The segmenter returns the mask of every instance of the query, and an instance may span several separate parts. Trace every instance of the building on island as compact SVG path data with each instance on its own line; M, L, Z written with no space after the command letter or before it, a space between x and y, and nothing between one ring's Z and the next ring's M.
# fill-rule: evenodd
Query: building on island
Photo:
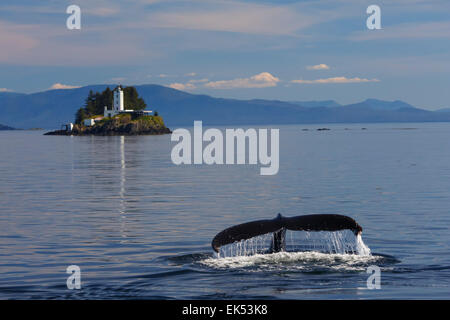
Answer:
M112 109L108 109L106 105L104 108L104 115L93 118L84 119L83 123L85 127L86 126L91 126L95 125L95 122L99 121L105 118L110 118L115 116L119 114L129 114L139 116L145 115L149 115L153 113L153 111L147 110L139 110L125 109L124 98L124 94L123 89L121 85L118 85L113 91L113 102ZM68 131L72 131L74 126L72 122L61 126L61 130Z
M126 113L130 114L143 115L147 115L152 114L152 111L137 110L133 110L125 109L124 98L124 93L122 88L120 84L113 92L113 103L112 110L108 110L106 106L105 105L104 112L104 117L113 117L116 115Z

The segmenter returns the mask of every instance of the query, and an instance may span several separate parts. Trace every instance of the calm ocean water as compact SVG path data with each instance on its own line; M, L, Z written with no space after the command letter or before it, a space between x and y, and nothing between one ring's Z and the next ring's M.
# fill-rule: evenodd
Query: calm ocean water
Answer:
M170 158L171 147L170 136L104 137L71 137L43 136L41 131L0 131L0 299L87 299L132 298L155 299L162 298L217 299L221 298L316 299L366 299L405 298L450 299L450 123L415 124L355 124L280 126L280 170L277 176L261 176L257 165L211 166L174 166ZM221 259L215 258L209 243L216 233L229 226L243 222L274 217L279 212L287 216L316 213L337 213L351 216L364 228L363 240L373 253L373 257L303 253L292 253ZM66 286L66 267L77 264L81 269L81 290L69 290ZM366 285L368 265L381 267L381 290L369 290ZM320 127L329 127L331 131L316 131Z

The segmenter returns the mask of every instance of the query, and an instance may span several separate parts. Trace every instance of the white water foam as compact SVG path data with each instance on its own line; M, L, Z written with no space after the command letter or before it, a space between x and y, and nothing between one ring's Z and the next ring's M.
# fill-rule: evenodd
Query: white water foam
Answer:
M267 234L221 247L219 252L214 258L210 258L200 261L200 263L214 268L243 268L257 266L255 267L266 269L278 269L286 267L291 270L316 270L316 268L330 270L365 270L367 263L372 263L380 258L371 255L370 248L364 243L360 234L356 236L349 230L343 230L334 232L323 232L287 231L286 236L286 251L274 253L268 253L273 241L273 233Z
M368 265L375 263L383 257L368 255L344 254L335 254L323 253L312 251L306 252L280 252L269 254L257 254L249 256L239 256L220 258L210 258L199 261L199 263L212 268L219 269L232 269L247 268L254 271L263 270L277 270L304 271L308 272L313 271L365 271Z

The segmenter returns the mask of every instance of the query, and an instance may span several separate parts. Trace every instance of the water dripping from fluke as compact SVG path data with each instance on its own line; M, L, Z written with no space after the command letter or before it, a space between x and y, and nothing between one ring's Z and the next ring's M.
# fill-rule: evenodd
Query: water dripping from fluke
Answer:
M361 234L355 235L347 230L333 232L325 231L312 232L306 231L287 231L285 241L282 250L274 251L274 234L270 233L250 238L222 246L215 256L217 258L237 257L244 256L250 256L258 254L268 254L280 252L315 252L327 254L349 254L363 256L371 256L371 249L364 243Z
M308 215L293 217L284 217L279 213L276 218L271 220L261 220L240 224L223 230L214 237L211 244L218 258L282 252L306 252L310 251L334 254L353 254L363 256L371 256L371 251L361 238L362 227L351 218L343 215L329 214Z
M287 230L285 234L285 242L282 249L274 252L274 233L269 233L231 243L223 246L211 257L198 261L202 265L215 270L245 270L249 272L300 272L304 273L365 272L368 266L375 264L392 264L379 254L372 255L371 250L363 241L360 233L356 234L348 230L332 231L293 231Z

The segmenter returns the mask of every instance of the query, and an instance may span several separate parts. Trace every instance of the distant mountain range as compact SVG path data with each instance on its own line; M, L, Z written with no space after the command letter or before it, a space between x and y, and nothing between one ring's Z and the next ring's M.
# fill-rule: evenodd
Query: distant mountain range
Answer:
M0 131L5 130L16 130L16 129L11 127L0 124Z
M347 105L341 105L332 100L320 101L287 101L254 99L250 100L244 100L217 98L206 95L192 94L159 85L140 85L135 87L147 103L148 109L159 112L169 128L193 125L193 120L202 120L205 125L251 125L325 123L362 123L385 122L427 122L450 121L450 111L443 109L435 112L420 109L401 101L385 101L373 99L368 99L359 103ZM92 85L74 89L52 90L30 94L26 94L7 92L0 92L0 123L18 128L26 128L39 127L49 129L59 128L63 123L73 122L77 109L81 107L90 90L97 91L102 91L108 86L114 89L115 85Z

